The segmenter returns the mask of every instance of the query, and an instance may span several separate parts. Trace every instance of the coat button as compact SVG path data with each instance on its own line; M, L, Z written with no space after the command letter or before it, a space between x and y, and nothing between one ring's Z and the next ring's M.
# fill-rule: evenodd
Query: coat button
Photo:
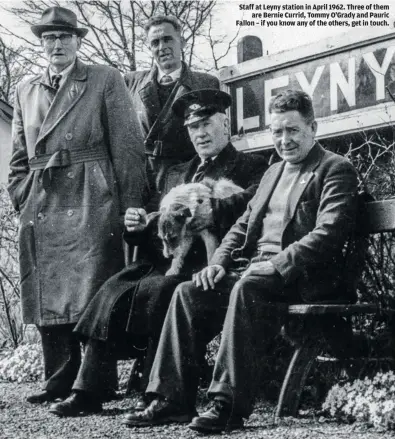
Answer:
M70 171L70 172L67 173L67 177L71 179L74 178L74 173Z
M65 137L67 141L68 140L69 141L73 139L73 137L72 133L66 133Z
M74 213L74 211L70 209L70 210L67 211L67 214L70 218Z
M44 214L41 212L39 212L37 216L39 220L40 219L43 219L44 218Z

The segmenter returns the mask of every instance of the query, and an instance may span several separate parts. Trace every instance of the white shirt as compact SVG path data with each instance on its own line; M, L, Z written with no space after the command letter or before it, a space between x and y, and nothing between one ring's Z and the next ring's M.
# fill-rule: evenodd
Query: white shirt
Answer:
M158 65L158 69L157 80L159 84L163 76L170 76L174 82L178 80L180 78L182 70L182 66L174 71L170 73L166 73L161 70Z
M51 65L49 68L49 72L51 85L53 82L53 77L59 75L61 75L61 79L59 83L59 88L61 87L67 78L73 68L74 68L76 60L70 65L65 68L65 69L60 72L56 72L51 69Z

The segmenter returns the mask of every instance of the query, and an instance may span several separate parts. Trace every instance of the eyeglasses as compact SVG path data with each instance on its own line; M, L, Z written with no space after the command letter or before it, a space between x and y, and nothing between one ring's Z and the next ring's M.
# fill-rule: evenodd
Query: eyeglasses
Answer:
M64 33L66 34L54 35L56 34L51 34L42 36L42 39L44 46L48 47L52 47L56 45L56 40L59 39L60 43L64 46L66 46L70 44L74 35L72 34Z

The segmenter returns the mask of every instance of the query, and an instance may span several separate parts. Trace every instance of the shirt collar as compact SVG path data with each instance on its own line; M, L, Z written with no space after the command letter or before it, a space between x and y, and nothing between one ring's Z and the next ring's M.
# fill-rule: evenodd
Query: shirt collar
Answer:
M75 60L71 65L67 66L65 69L60 72L56 72L52 70L50 66L49 67L48 71L49 73L51 84L53 76L60 75L61 75L60 85L62 85L65 81L68 76L74 67L76 62Z
M158 65L158 69L157 80L159 83L163 76L171 76L171 77L173 81L177 81L180 77L181 76L182 66L176 70L170 73L166 73L161 70Z
M204 164L207 159L211 160L210 161L210 162L215 160L217 157L217 155L215 156L203 158L200 157L200 164Z

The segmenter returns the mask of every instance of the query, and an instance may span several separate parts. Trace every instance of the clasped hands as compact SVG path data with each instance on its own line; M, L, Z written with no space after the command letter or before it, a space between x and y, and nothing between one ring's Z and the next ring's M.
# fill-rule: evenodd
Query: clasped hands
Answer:
M209 265L197 273L192 276L193 281L197 287L202 287L203 291L204 290L214 289L216 284L225 276L226 272L224 267L220 265ZM254 262L242 273L241 278L242 279L250 275L260 276L271 275L275 273L276 269L270 261L263 261L261 262Z

